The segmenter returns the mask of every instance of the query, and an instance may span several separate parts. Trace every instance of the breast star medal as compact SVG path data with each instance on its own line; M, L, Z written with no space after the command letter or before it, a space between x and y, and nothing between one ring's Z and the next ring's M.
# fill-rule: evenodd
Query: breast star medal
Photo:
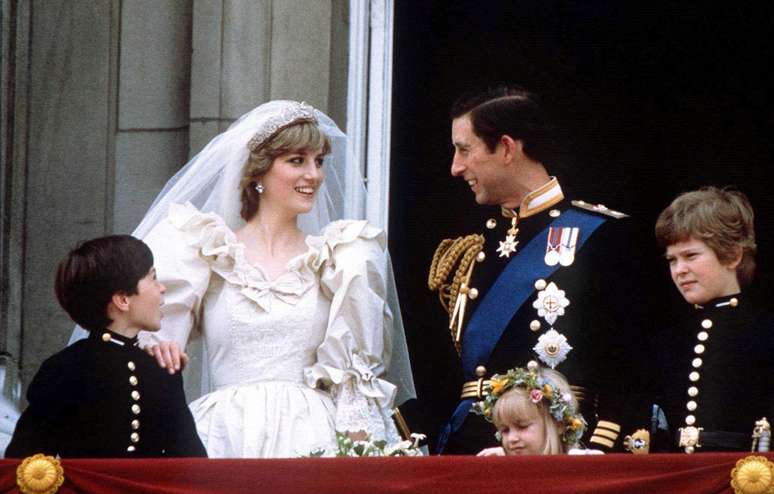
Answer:
M565 309L571 302L566 298L564 290L559 289L555 282L550 282L545 289L538 292L536 300L532 304L533 308L537 309L538 316L544 318L549 325L553 325L557 318L565 314Z
M551 328L551 329L539 337L538 342L533 348L540 360L553 369L567 358L568 354L572 349L564 335Z
M518 222L518 217L514 216L511 220L511 227L507 232L505 240L499 242L499 246L497 250L499 257L504 257L509 258L510 255L515 252L519 242L516 240L516 236L519 230L516 226Z

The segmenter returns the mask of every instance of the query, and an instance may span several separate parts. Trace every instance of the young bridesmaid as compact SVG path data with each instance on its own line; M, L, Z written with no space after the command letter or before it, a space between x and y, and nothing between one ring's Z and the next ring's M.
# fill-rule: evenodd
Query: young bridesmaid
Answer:
M496 436L502 447L483 449L477 456L563 454L576 447L586 425L584 418L577 412L578 404L564 376L557 371L547 368L540 368L533 362L526 368L513 368L504 375L493 375L485 389L489 392L484 401L477 403L475 410L497 426Z

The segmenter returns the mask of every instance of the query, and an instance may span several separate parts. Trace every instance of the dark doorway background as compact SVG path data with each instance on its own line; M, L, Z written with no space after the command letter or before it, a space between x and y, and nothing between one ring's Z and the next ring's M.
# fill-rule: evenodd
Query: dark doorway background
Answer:
M447 416L458 392L458 366L438 302L425 286L433 248L444 238L476 232L484 215L465 183L448 175L451 159L449 108L456 96L470 88L497 81L516 82L539 94L561 137L564 158L548 171L559 169L560 178L587 201L599 202L641 218L648 226L677 193L707 184L736 186L749 196L755 208L759 250L758 278L749 293L766 305L774 268L769 258L774 251L774 224L770 220L774 205L768 171L774 154L774 78L771 74L774 9L766 3L665 2L573 1L436 1L395 1L394 63L390 242L418 392L424 410L427 432L433 434ZM647 289L674 292L664 266L657 285ZM683 307L674 295L672 306L652 308L664 313Z

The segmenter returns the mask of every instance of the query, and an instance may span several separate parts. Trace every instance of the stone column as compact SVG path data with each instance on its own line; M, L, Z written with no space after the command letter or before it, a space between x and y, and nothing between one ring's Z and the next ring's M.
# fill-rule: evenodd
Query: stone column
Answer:
M274 99L300 99L328 113L344 128L346 111L347 28L347 0L194 0L192 77L191 86L191 154L195 154L213 137L241 115L262 103Z
M190 1L170 0L132 0L121 2L121 21L118 120L115 149L114 201L112 231L130 234L166 181L188 160L188 125L190 78L192 5Z
M63 347L73 326L66 314L58 306L53 293L53 276L56 264L63 254L80 240L106 233L112 220L112 152L114 145L114 119L116 56L118 25L118 0L96 2L91 0L38 0L24 6L29 9L29 24L18 28L28 30L27 63L23 77L26 88L26 103L15 110L28 114L16 138L27 141L26 155L16 155L13 167L26 170L24 188L14 199L14 207L22 206L22 249L17 258L10 261L20 263L23 285L21 292L22 379L27 384L44 358Z

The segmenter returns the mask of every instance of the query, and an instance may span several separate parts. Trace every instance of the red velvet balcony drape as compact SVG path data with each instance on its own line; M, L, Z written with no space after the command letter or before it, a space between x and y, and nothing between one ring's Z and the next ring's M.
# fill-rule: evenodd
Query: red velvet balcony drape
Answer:
M535 457L488 457L359 458L268 460L145 459L141 460L61 460L66 479L58 493L184 494L201 493L332 493L355 492L488 493L510 492L565 493L731 493L730 474L737 461L748 454L720 453L716 454L635 456L622 454L590 457L553 456ZM16 483L17 460L0 460L0 492L19 492Z

